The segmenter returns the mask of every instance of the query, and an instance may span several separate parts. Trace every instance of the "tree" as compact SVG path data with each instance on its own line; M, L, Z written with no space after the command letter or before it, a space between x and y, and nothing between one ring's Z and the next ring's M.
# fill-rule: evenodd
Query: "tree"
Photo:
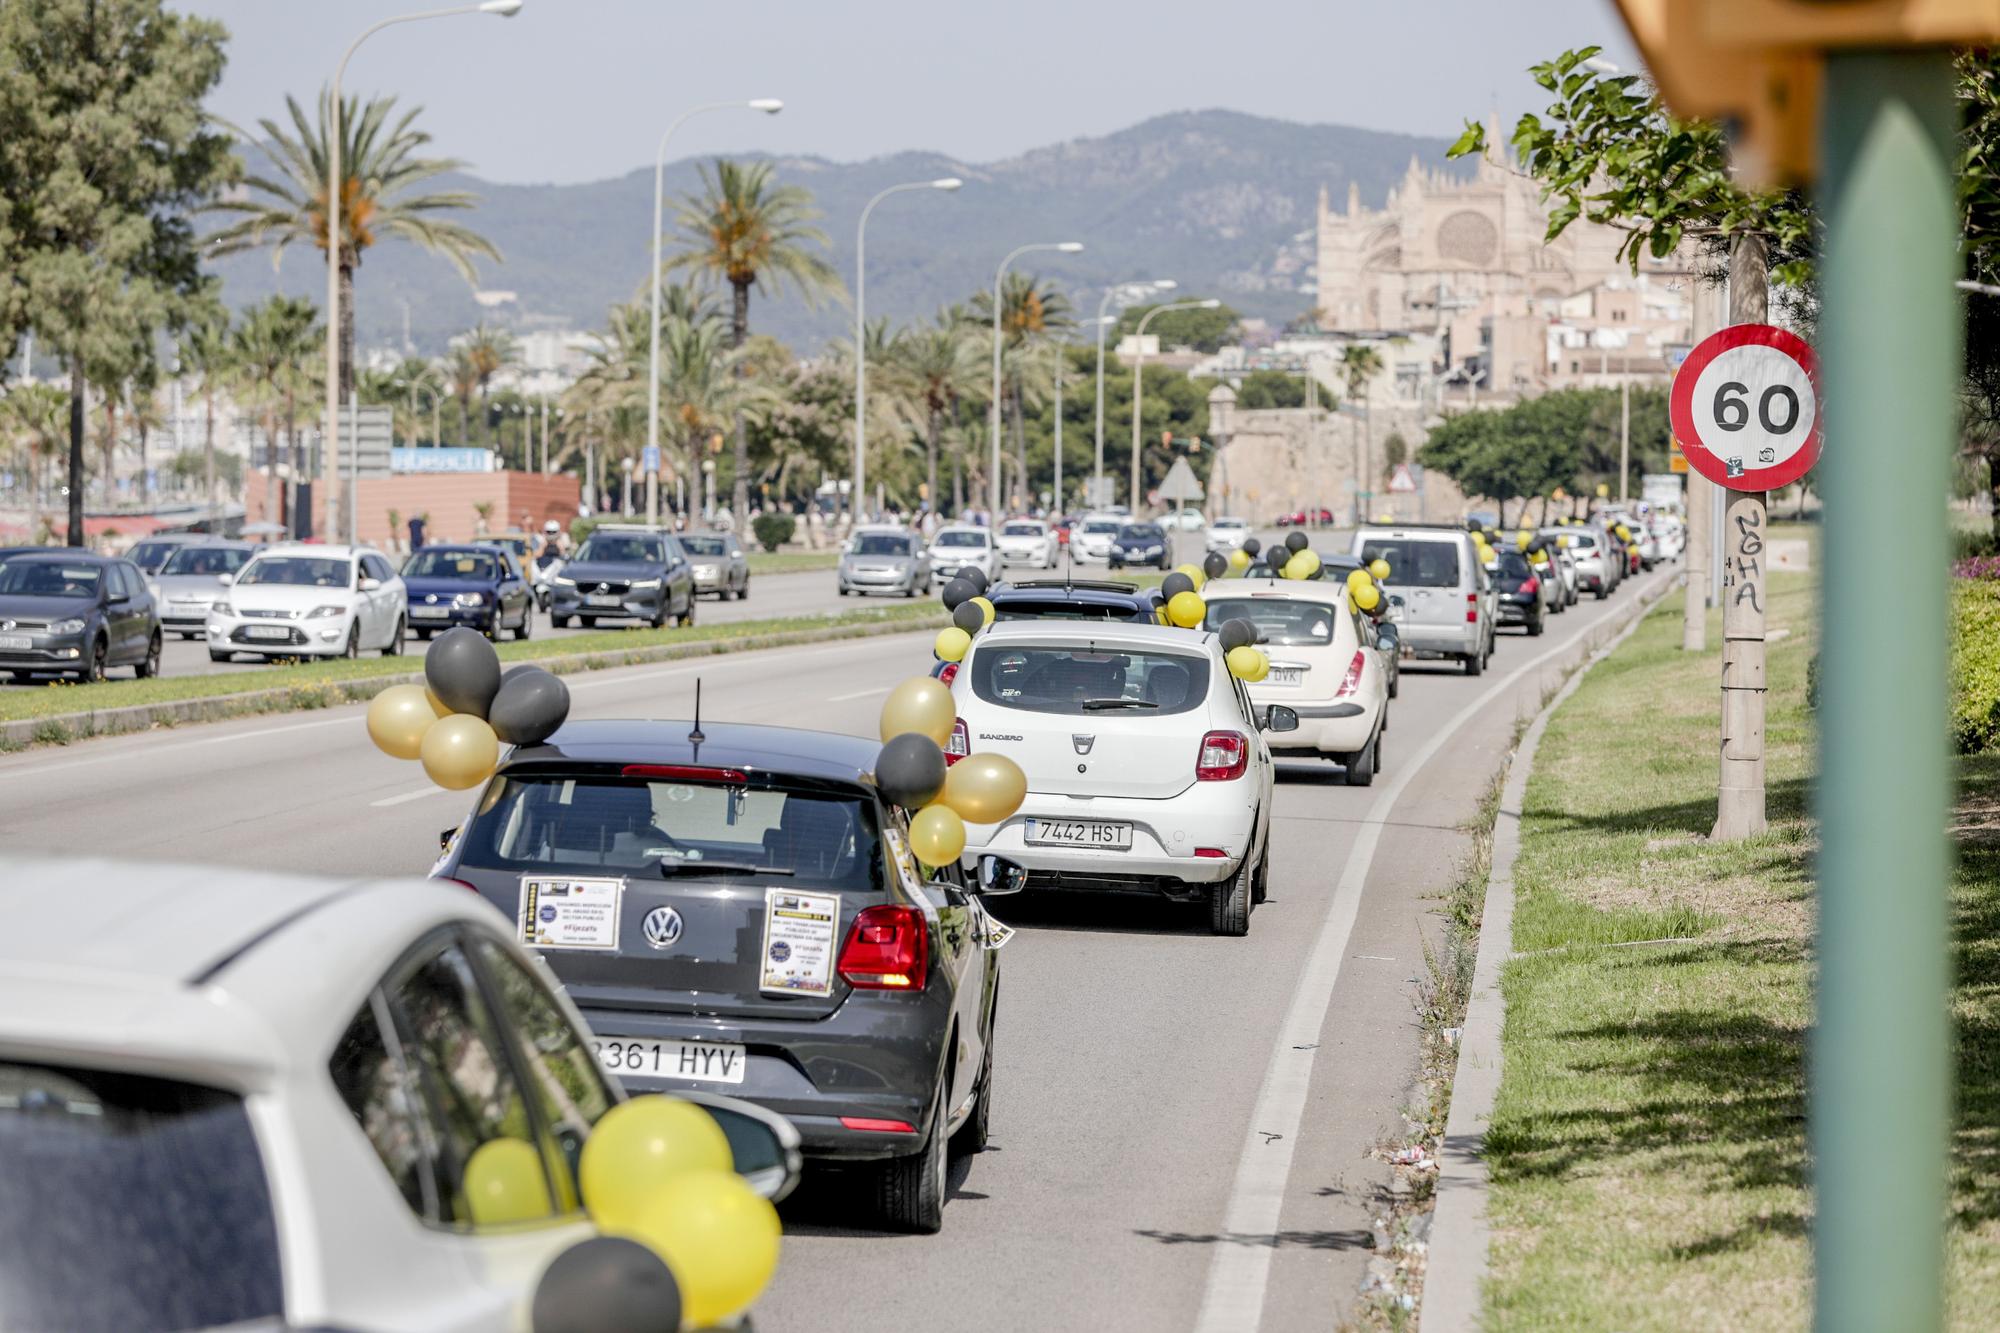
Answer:
M1054 282L1015 271L1005 275L1001 288L1000 327L1002 346L1002 384L1003 432L1010 422L1015 444L1016 481L1023 499L1031 494L1026 441L1026 419L1030 398L1038 405L1052 383L1051 365L1038 349L1050 339L1074 329L1073 306ZM974 296L969 307L977 327L989 336L993 320L992 294L982 291Z
M52 465L61 456L67 437L67 397L64 391L52 385L22 384L0 398L0 436L6 439L18 456L20 469L27 474L30 517L30 542L44 542L47 524L42 511L43 498L49 490Z
M901 401L915 418L925 443L927 500L934 510L942 511L939 483L939 461L947 421L957 400L978 393L984 367L978 348L968 333L962 311L948 306L937 313L930 322L905 330L893 342L886 376L896 388Z
M17 0L0 6L0 341L8 347L27 318L70 373L69 543L80 546L83 535L85 385L123 382L151 359L156 331L183 329L206 294L190 214L210 201L240 170L225 136L211 130L201 104L222 75L224 31L220 24L167 11L160 0Z
M1299 408L1306 403L1306 386L1310 377L1278 370L1256 370L1244 375L1237 387L1237 407L1239 411L1279 408ZM1314 388L1317 404L1321 409L1330 411L1337 408L1338 400L1329 388L1315 380L1310 380Z
M245 396L261 406L267 449L267 513L278 522L278 444L282 422L295 476L303 475L296 431L298 396L311 383L313 356L323 348L317 308L307 300L277 296L247 312L232 336L232 358Z
M1154 317L1148 327L1163 348L1184 346L1204 353L1213 353L1232 340L1241 315L1226 305L1210 309L1191 309L1174 311ZM1156 304L1128 306L1120 314L1115 331L1118 338L1132 334L1147 314L1157 308Z
M791 286L810 306L845 289L832 265L813 249L826 249L828 239L813 223L819 214L805 188L775 185L771 163L743 164L721 159L701 171L703 190L677 204L675 223L682 249L666 261L669 269L686 269L727 283L731 291L731 346L741 348L748 336L751 289L772 293ZM733 511L740 517L748 513L748 452L745 420L735 421Z
M215 409L217 392L226 389L236 373L229 319L226 312L217 308L189 325L181 337L178 360L183 374L195 380L195 390L204 404L203 464L203 497L208 509L208 532L220 532L217 508L217 456L215 448Z
M1384 362L1380 350L1372 344L1355 342L1343 347L1339 363L1348 400L1361 406L1363 414L1363 435L1354 467L1356 493L1355 510L1357 521L1365 521L1369 516L1364 510L1370 480L1369 459L1372 449L1372 415L1368 400L1369 382L1383 370Z

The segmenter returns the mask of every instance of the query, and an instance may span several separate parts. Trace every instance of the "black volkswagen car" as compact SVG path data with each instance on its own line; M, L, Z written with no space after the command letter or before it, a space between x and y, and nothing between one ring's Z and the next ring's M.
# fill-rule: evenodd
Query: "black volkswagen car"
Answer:
M695 615L694 577L691 563L673 535L656 527L603 525L592 531L554 580L550 600L551 623L560 629L575 619L588 628L601 619L633 619L660 629L672 616L680 626L692 626Z
M948 1155L982 1150L989 1128L999 947L1009 932L985 912L986 895L1017 890L1026 876L1011 863L989 859L970 877L956 865L924 875L910 853L906 817L877 791L872 770L881 746L873 740L786 728L659 721L571 722L543 744L518 748L507 757L433 873L476 889L512 920L522 942L540 950L599 1038L599 1060L629 1088L653 1092L703 1089L742 1098L784 1115L798 1128L808 1161L846 1163L868 1176L881 1218L901 1229L930 1233L940 1228Z
M142 574L130 561L76 550L25 553L0 562L0 668L11 672L16 681L27 681L36 673L58 673L86 682L102 680L108 667L131 665L139 679L158 675L164 638L158 612Z

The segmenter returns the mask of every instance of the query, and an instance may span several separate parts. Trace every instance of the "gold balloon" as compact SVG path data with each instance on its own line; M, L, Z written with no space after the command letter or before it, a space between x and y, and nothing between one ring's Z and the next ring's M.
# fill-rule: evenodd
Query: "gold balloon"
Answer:
M1252 557L1245 551L1239 548L1229 552L1227 557L1231 571L1235 574L1240 576L1249 567Z
M1367 566L1369 573L1379 580L1387 580L1392 572L1391 567L1385 559L1377 558Z
M879 726L880 738L885 742L903 733L916 732L929 737L942 747L949 744L956 714L949 687L934 678L926 676L907 679L892 690L882 707Z
M424 733L439 719L424 688L413 684L389 686L370 701L366 717L368 732L373 743L384 752L398 759L413 760L418 758Z
M1380 605L1381 595L1378 589L1371 583L1358 588L1351 589L1351 594L1358 608L1365 612L1372 612Z
M616 1105L600 1119L585 1141L578 1168L585 1206L601 1229L617 1230L631 1225L643 1217L652 1198L670 1182L695 1171L733 1170L733 1157L725 1134L715 1119L699 1106L670 1096L648 1094Z
M421 687L428 702L431 706L436 717L442 717L450 715L452 710L426 685Z
M971 636L961 629L954 626L945 628L939 632L935 641L934 650L938 659L949 662L961 662L971 644Z
M1630 531L1626 525L1622 524L1617 524L1614 530L1616 534L1621 541L1629 541L1631 537Z
M1206 581L1206 575L1204 570L1195 564L1188 563L1176 566L1176 571L1189 577L1197 592L1203 587Z
M1184 628L1192 628L1200 624L1206 613L1205 604L1197 593L1185 591L1173 595L1166 605L1167 617L1172 624Z
M499 759L499 741L491 726L483 719L466 714L454 714L437 720L423 735L419 755L425 772L437 786L452 790L464 790L479 785L492 775Z
M990 627L994 622L996 615L995 605L983 595L978 595L968 600L980 608L983 616L984 627Z
M1254 646L1242 645L1228 651L1226 658L1227 664L1231 674L1239 679L1249 681L1256 678L1257 669L1262 656Z
M950 768L941 800L967 822L993 824L1006 819L1018 810L1027 792L1027 780L1024 772L1014 761L998 753L985 752L967 755Z
M649 1246L667 1263L681 1290L685 1328L715 1327L750 1307L767 1286L779 1263L782 1227L775 1208L737 1176L726 1170L689 1171L663 1184L646 1201L641 1214L613 1230Z
M910 839L912 851L923 864L935 867L955 863L963 851L967 840L964 822L955 810L940 802L926 806L910 819ZM962 760L954 769L968 761Z

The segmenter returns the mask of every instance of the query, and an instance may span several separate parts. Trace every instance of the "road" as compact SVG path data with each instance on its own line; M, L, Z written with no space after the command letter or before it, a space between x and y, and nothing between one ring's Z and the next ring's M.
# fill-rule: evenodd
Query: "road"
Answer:
M1517 717L1532 712L1585 628L1630 605L1637 585L1554 619L1539 640L1508 633L1486 677L1423 664L1406 668L1375 788L1347 788L1334 765L1284 763L1278 790L1271 893L1244 940L1211 937L1204 911L1145 901L1001 901L999 915L1022 929L1004 953L992 1150L955 1168L943 1235L889 1236L853 1228L838 1188L811 1178L784 1208L788 1241L778 1277L757 1311L764 1333L876 1327L1194 1329L1269 1328L1335 1327L1353 1304L1365 1265L1371 1206L1389 1177L1373 1149L1398 1140L1418 1065L1417 1001L1438 895L1467 846L1461 830L1510 742ZM0 757L0 847L340 873L421 874L467 804L369 747L358 706L293 717L265 717ZM603 672L572 681L576 717L672 716L689 708L696 677L704 678L705 715L873 734L882 695L928 663L926 636L905 635ZM760 615L782 600L770 578L743 608Z

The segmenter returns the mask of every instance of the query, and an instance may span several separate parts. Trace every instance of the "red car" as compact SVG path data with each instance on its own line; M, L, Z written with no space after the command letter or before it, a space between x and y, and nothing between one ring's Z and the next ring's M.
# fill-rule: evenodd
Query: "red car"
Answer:
M1313 510L1302 510L1280 517L1276 524L1281 527L1303 527L1309 524L1330 525L1335 521L1332 511L1324 507Z

